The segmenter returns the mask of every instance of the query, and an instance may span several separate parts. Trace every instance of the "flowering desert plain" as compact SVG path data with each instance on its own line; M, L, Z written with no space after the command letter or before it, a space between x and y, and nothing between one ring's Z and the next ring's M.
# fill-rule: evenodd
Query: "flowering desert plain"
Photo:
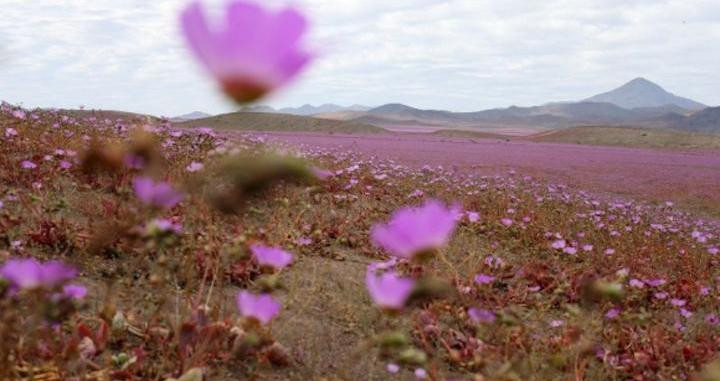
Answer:
M450 137L411 133L355 134L192 128L166 119L100 111L32 109L2 102L0 114L0 380L521 380L720 380L720 362L716 362L720 338L720 149L614 147L491 137ZM275 14L253 3L235 1L228 8L228 31L214 33L207 28L200 3L192 3L180 17L189 46L231 99L241 104L255 101L286 82L313 60L296 45L306 26L303 16L292 8ZM236 36L263 35L262 45Z

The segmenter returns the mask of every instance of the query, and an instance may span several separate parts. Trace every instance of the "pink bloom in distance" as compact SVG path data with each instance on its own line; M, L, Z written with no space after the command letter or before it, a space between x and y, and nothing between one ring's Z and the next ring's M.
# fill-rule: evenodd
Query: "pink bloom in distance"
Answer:
M386 224L379 224L374 226L371 232L372 242L377 246L381 247L397 257L410 258L417 254L438 249L446 245L455 229L457 223L456 219L457 211L453 209L449 209L439 201L429 199L425 204L419 207L402 209L394 213L390 221Z
M166 183L160 182L156 182L150 178L146 177L137 177L133 182L133 187L136 195L143 203L157 207L167 209L171 209L181 201L184 197L182 193L176 190Z
M279 313L281 306L270 294L263 294L257 295L244 290L238 293L236 299L238 309L243 317L251 318L256 320L263 324L267 324Z
M392 310L398 310L402 309L410 295L415 285L415 280L408 278L401 278L395 272L389 271L382 274L378 274L373 270L377 267L372 264L368 268L365 280L367 288L374 303L383 309Z
M293 255L281 249L257 244L253 244L250 248L256 261L262 266L268 266L277 269L281 269L289 265L293 260Z

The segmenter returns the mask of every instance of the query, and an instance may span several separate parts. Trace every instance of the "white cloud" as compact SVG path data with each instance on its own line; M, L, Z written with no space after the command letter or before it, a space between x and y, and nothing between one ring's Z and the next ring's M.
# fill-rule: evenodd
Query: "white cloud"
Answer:
M421 107L472 110L516 104L528 105L557 100L582 98L613 87L637 76L645 76L674 92L710 104L720 104L718 67L720 63L720 50L712 48L720 38L720 3L714 0L550 0L544 1L496 0L299 0L292 2L306 10L313 22L311 44L322 55L297 84L271 99L273 104L288 105L332 102L376 105L389 102L402 102ZM0 29L1 98L34 106L74 107L80 105L173 115L193 110L219 112L230 108L185 50L177 28L177 15L185 0L67 0L0 0L3 10ZM208 0L218 7L222 0ZM274 6L289 2L276 0Z

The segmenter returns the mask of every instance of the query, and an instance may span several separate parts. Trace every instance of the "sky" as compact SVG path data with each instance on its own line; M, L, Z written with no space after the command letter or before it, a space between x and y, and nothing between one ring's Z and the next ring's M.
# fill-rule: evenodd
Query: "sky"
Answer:
M472 111L498 107L538 105L553 101L578 100L615 88L636 77L646 77L672 92L712 106L720 103L720 0L294 0L266 0L260 2L274 8L292 5L304 11L312 23L306 46L320 54L300 79L263 102L276 107L323 103L377 105L399 102L421 108ZM187 50L179 30L178 14L189 2L184 0L0 0L0 99L28 107L101 108L174 116L197 110L216 114L234 109ZM218 17L224 0L205 0Z

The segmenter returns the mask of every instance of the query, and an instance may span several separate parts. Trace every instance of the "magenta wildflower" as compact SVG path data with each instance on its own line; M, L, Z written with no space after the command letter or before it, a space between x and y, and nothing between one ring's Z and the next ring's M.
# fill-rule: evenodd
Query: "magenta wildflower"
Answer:
M605 315L605 317L608 319L614 319L619 316L620 312L620 309L616 308L611 308Z
M712 313L706 315L705 320L708 323L714 326L716 326L720 325L720 319L716 314Z
M12 114L15 118L20 119L24 119L26 118L26 114L24 111L20 110L16 110L12 112Z
M475 212L467 212L466 214L469 221L474 223L475 222L479 221L480 217L479 213Z
M293 255L281 249L257 244L253 244L250 248L256 260L260 265L274 268L279 270L289 265L293 260Z
M383 248L393 255L405 258L411 258L417 254L438 249L446 245L456 226L455 211L444 206L441 202L434 200L428 200L425 204L417 208L409 208L400 210L394 213L389 223L382 225L375 225L372 230L371 235L374 244Z
M659 299L657 300L662 300L667 299L668 295L666 292L657 292L655 293L654 294L654 298Z
M368 268L365 279L366 285L371 297L376 305L383 309L392 310L398 310L402 309L410 295L415 285L415 280L408 278L401 278L395 272L389 271L382 274L375 274L375 267L372 263Z
M676 307L682 307L686 305L686 301L682 299L674 298L670 300L671 305L672 305Z
M34 163L34 162L27 160L21 162L21 167L24 169L33 169L37 168L37 164Z
M564 321L562 320L552 320L549 324L551 327L556 328L560 327L564 325Z
M141 170L141 169L145 168L146 164L146 160L141 156L134 154L126 154L123 159L125 166L131 169Z
M659 279L651 279L645 280L645 283L652 287L659 287L665 284L667 282L663 279L657 278Z
M263 294L257 295L246 291L240 291L237 295L236 300L238 309L243 317L255 319L256 320L263 324L267 324L279 313L281 306L270 294Z
M311 55L301 49L299 45L307 27L307 21L296 9L288 8L278 12L274 12L250 1L234 0L227 5L224 25L210 25L200 1L191 3L181 15L182 28L190 48L198 59L219 82L226 94L240 104L255 101L271 91L284 85L296 76L311 61Z
M637 288L644 288L645 284L643 281L636 279L635 280L634 278L629 281L629 285L632 287Z
M394 374L399 372L400 370L400 366L394 363L388 363L386 366L386 370L390 373Z
M417 368L416 370L415 368L414 374L417 380L418 379L426 379L428 376L427 372L425 369L421 368Z
M182 193L172 188L169 184L160 182L157 183L151 179L146 177L137 177L132 184L136 195L143 203L157 207L169 209L178 204L184 197Z
M68 284L63 287L63 295L69 298L79 300L84 298L87 294L87 288L81 285L72 284Z
M75 277L77 273L75 269L60 262L56 261L41 263L33 259L10 259L0 269L0 276L10 282L12 288L17 289L30 289L38 287L55 287Z
M509 227L513 225L513 220L509 218L503 218L500 220L503 226Z
M489 275L483 274L477 274L474 279L477 284L481 285L493 283L495 281L495 277Z
M197 162L191 162L186 168L187 171L190 172L196 172L201 171L204 167L205 166L201 163Z
M62 169L66 170L71 168L73 164L67 161L63 160L59 163L59 167Z
M577 254L577 249L574 247L570 246L563 248L563 252L566 254L573 255Z
M473 308L468 309L468 315L474 322L478 323L491 324L495 322L497 318L496 314L489 310L485 309Z
M313 243L312 239L307 237L301 237L296 240L296 244L299 246L307 246Z
M161 234L169 233L174 234L182 234L182 226L171 221L166 219L158 218L159 219L154 219L147 224L146 230L146 234L150 236Z
M564 240L560 239L553 242L552 245L551 245L553 249L559 250L563 249L567 246L567 242Z
M684 308L680 308L680 311L679 311L682 317L683 316L685 318L690 318L693 314L692 312Z
M13 128L6 128L5 131L5 136L8 138L13 137L18 135L17 131Z

